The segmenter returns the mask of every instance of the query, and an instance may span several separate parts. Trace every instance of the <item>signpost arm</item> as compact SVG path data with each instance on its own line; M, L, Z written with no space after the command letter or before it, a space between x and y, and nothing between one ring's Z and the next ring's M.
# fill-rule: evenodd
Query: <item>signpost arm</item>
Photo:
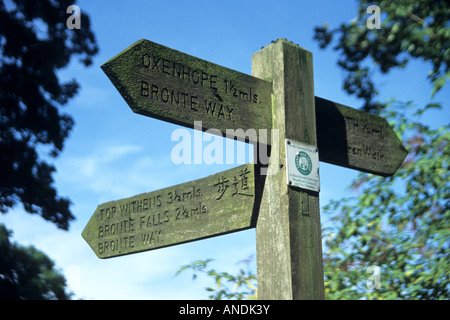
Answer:
M285 139L292 139L317 147L314 95L312 53L286 40L278 40L254 54L252 58L253 75L262 79L272 81L273 88L272 127L279 130L279 140L272 143L278 143L279 154L271 154L271 165L276 164L282 166L282 170L274 170L275 174L266 177L261 206L256 227L258 287L258 299L324 299L324 286L319 199L318 192L308 191L288 186L286 179ZM278 161L274 161L274 157L278 157Z

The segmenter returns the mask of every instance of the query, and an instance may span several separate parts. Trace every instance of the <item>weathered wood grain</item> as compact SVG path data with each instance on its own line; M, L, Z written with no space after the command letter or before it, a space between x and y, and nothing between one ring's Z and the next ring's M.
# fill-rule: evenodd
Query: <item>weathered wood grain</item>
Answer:
M400 166L407 153L401 142L385 119L314 96L312 53L286 40L280 39L254 54L252 58L253 77L186 54L146 40L140 40L101 66L104 71L134 112L191 128L198 128L198 121L202 122L202 130L219 129L216 133L250 142L260 142L259 129L265 130L271 147L270 175L263 174L259 165L248 164L201 179L140 195L99 205L84 230L82 235L99 258L107 258L160 248L255 227L257 233L258 299L324 299L324 287L319 199L319 193L288 186L285 173L286 161L285 139L300 142L319 149L319 160L337 165L385 176L393 175ZM278 130L278 140L271 141L267 130Z
M271 134L267 132L272 129L272 79L264 80L244 74L143 39L138 41L101 66L104 71L133 111L140 114L194 129L194 121L202 121L202 130L217 129L222 136L237 137L248 142L260 141L260 129L266 130L264 136L268 139L267 143L271 145ZM320 161L385 176L393 175L399 167L406 155L406 150L385 119L377 116L317 97L315 97L318 144ZM294 121L303 123L311 121L293 114Z
M204 131L211 128L218 129L225 137L227 129L243 129L234 135L245 140L255 142L254 138L245 134L248 129L271 128L271 83L218 65L189 55L144 39L136 42L128 48L102 65L103 70L118 90L133 111L143 115L192 128L194 127L194 121L201 121Z
M383 176L390 176L394 174L401 165L407 154L408 153L388 122L384 118L374 115L324 99L316 97L317 139L318 139L319 157L321 161L337 165Z
M255 170L253 164L246 164L211 176L149 193L145 193L121 200L113 201L99 205L82 233L83 237L99 258L107 258L159 248L255 227L257 202L260 197L255 187Z
M271 160L270 165L283 164L283 169L272 175L268 175L266 179L256 228L257 250L258 299L324 299L324 293L321 234L318 193L287 186L285 168L286 164L284 140L290 139L316 146L316 123L315 119L312 54L296 45L284 40L278 40L254 54L252 60L253 76L273 80L274 105L273 110L273 127L279 130L280 141L278 154L272 152L271 157L278 157L278 161Z

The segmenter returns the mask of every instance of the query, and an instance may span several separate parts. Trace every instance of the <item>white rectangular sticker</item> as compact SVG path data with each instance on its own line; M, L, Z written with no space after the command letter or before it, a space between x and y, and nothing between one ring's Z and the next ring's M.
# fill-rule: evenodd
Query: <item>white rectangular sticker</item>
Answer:
M319 159L317 147L294 141L290 139L286 139L285 143L286 145L286 162L287 166L286 170L287 174L287 181L288 185L318 192L320 191L319 168Z

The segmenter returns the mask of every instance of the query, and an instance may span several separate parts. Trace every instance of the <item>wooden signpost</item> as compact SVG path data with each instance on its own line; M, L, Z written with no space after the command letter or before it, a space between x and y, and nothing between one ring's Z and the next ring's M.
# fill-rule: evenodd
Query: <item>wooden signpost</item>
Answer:
M258 294L259 299L324 299L323 269L319 199L318 160L384 176L393 175L408 153L385 119L314 96L312 54L287 40L280 39L254 54L252 60L253 77L177 51L146 40L140 40L104 64L102 68L134 112L195 129L194 121L202 121L202 129L214 128L225 136L227 129L233 129L236 137L258 144L258 137L245 135L247 130L278 130L278 139L266 141L272 148L269 175L262 175L258 163L245 165L198 180L121 200L109 202L98 206L82 235L99 258L106 258L149 250L256 227ZM299 178L299 184L294 184L290 177Z
M316 105L317 131L318 147L320 151L320 160L325 162L374 174L384 176L389 176L393 175L402 163L407 153L402 143L398 138L386 119L381 117L320 98L316 97L315 101Z
M107 258L154 249L255 227L257 214L257 210L254 206L257 196L255 188L255 173L253 164L248 164L201 179L149 193L145 193L128 198L99 205L82 234L99 258Z
M133 111L137 113L194 129L194 121L201 120L203 129L216 128L225 136L227 129L243 129L235 131L235 136L253 142L252 137L242 135L249 129L261 129L272 130L272 82L244 74L186 54L147 40L140 40L101 66L104 71ZM316 117L317 135L320 161L385 176L392 175L401 164L406 154L404 147L384 118L314 96L316 108ZM269 134L267 143L271 143Z
M212 63L166 47L147 40L139 40L118 55L101 66L103 70L133 111L137 113L184 126L194 128L194 121L202 120L202 125L205 129L212 128L218 129L225 136L226 129L235 128L246 130L252 128L271 128L271 83Z

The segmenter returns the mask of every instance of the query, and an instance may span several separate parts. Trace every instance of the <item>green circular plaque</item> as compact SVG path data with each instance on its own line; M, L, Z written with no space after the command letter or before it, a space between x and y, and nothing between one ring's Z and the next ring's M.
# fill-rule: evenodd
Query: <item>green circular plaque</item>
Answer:
M311 173L312 169L312 163L311 159L308 154L302 151L301 151L297 153L295 160L296 167L299 172L304 175L308 175Z

